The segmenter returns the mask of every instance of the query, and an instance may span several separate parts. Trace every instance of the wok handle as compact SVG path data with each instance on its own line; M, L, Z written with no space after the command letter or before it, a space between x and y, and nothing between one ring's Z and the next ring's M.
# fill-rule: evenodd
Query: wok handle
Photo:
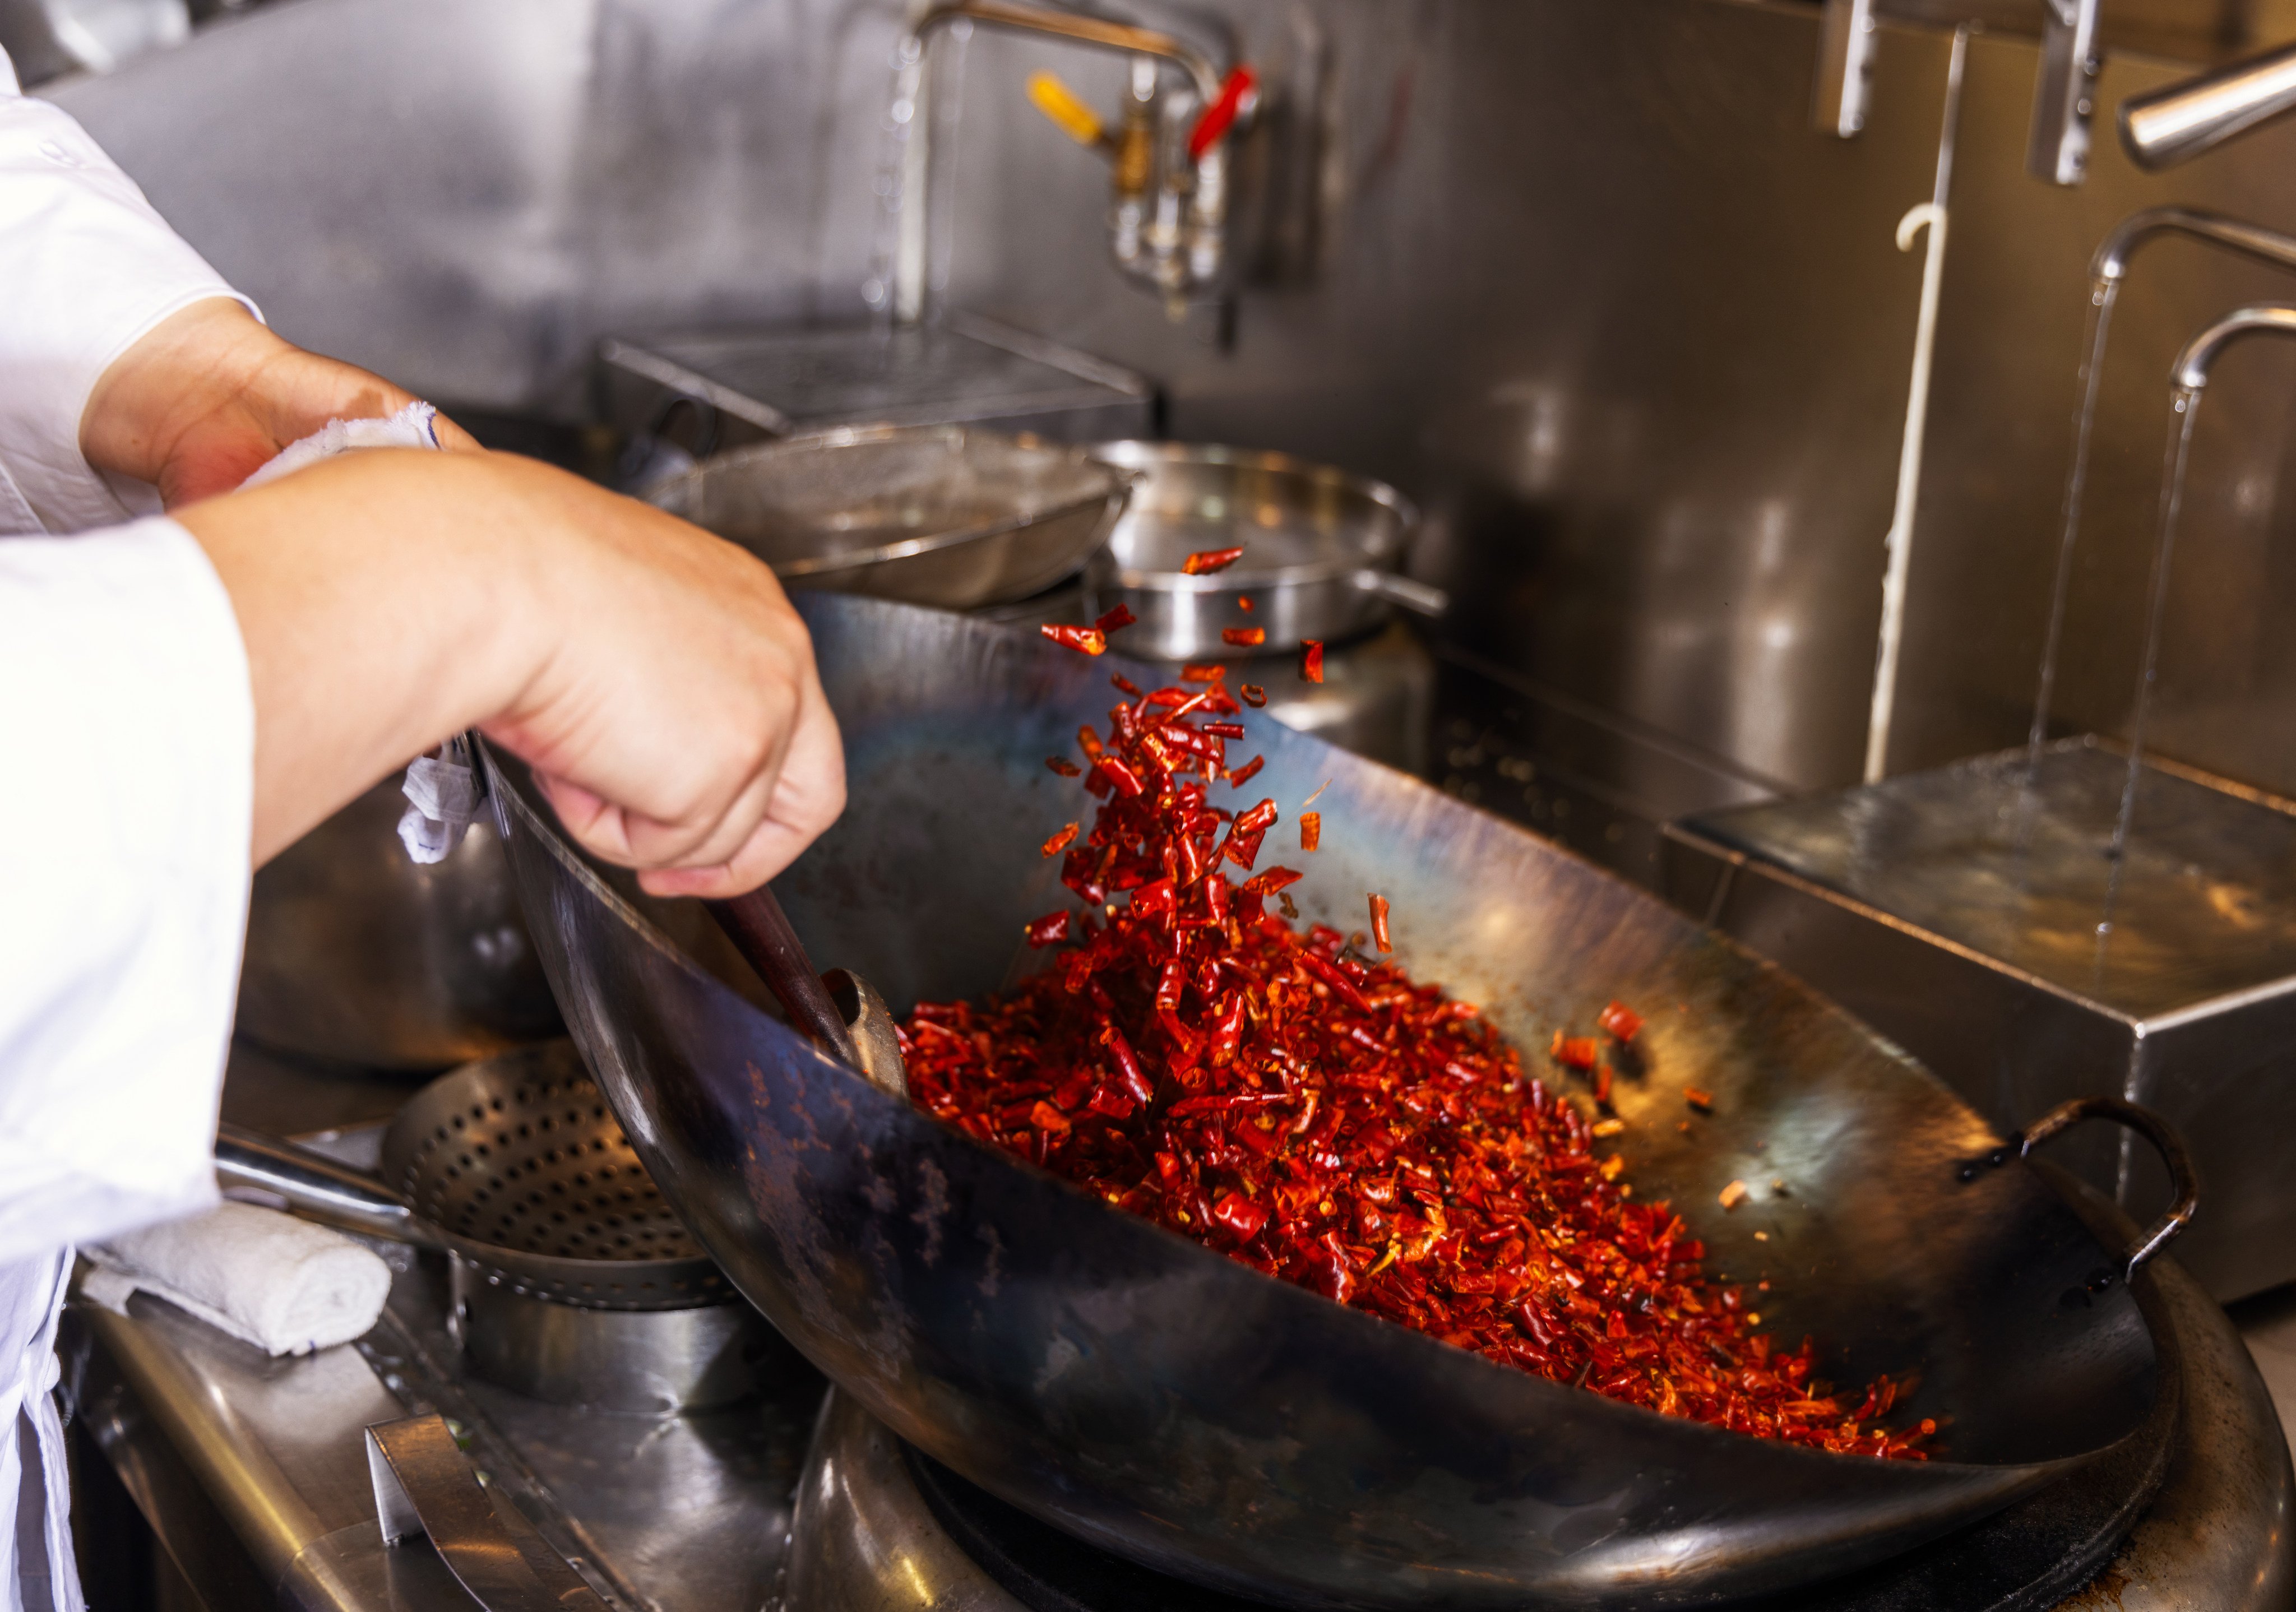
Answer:
M256 1188L283 1199L295 1215L321 1223L419 1248L444 1248L447 1245L401 1201L387 1192L373 1177L299 1145L226 1121L218 1123L215 1148L216 1174L226 1182Z
M770 887L762 886L746 895L705 903L737 949L781 1002L793 1027L851 1069L864 1068L847 1027Z
M1366 567L1355 571L1350 581L1360 591L1374 593L1393 604L1427 618L1439 618L1447 612L1451 600L1446 590L1390 571Z
M2123 1278L2131 1279L2190 1223L2198 1208L2199 1178L2180 1136L2162 1117L2147 1108L2112 1096L2095 1096L2071 1100L2052 1109L2008 1141L2019 1158L2029 1157L2034 1149L2085 1119L2103 1118L2139 1133L2153 1145L2169 1171L2176 1196L2169 1208L2142 1234L2127 1257Z

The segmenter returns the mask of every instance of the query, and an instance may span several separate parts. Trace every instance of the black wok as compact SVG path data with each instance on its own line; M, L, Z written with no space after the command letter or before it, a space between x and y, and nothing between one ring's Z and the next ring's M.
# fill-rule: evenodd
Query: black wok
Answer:
M1646 1412L1512 1371L1248 1270L947 1129L833 1063L709 974L562 843L532 798L497 769L495 801L540 952L565 1015L650 1172L729 1277L827 1374L916 1446L1012 1503L1106 1549L1187 1580L1296 1607L1467 1607L1683 1605L1777 1589L1883 1558L2005 1504L2129 1437L2165 1391L2147 1325L2111 1251L2028 1163L1970 1167L2002 1141L1932 1076L1799 983L1549 843L1320 741L1254 721L1268 765L1257 784L1289 811L1326 778L1324 844L1297 890L1308 916L1359 926L1368 889L1391 897L1399 960L1480 1004L1526 1048L1621 997L1647 1016L1642 1069L1619 1083L1629 1176L1644 1197L1669 1198L1710 1245L1709 1269L1755 1284L1768 1330L1819 1338L1835 1382L1915 1374L1899 1418L1938 1417L1946 1460L1893 1463L1792 1449ZM1043 764L1108 707L1111 665L960 617L819 595L802 602L848 748L851 805L840 823L775 885L814 957L865 972L896 1007L990 991L1005 977L1022 921L1059 903L1039 840L1090 803ZM1685 1083L1714 1094L1710 1117L1685 1106ZM1717 1197L1733 1180L1753 1189L1733 1213Z

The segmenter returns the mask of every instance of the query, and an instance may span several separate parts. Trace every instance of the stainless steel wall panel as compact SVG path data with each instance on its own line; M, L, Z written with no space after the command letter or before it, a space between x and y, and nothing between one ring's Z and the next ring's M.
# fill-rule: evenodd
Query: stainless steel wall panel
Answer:
M1232 351L1220 348L1205 315L1175 327L1153 303L1122 296L1095 261L1099 170L1037 119L995 116L1046 52L979 37L968 53L951 297L1155 373L1165 381L1175 434L1268 444L1394 479L1425 498L1435 519L1420 569L1453 586L1463 604L1446 633L1482 657L1804 787L1852 775L1859 757L1920 266L1890 239L1900 213L1929 194L1947 49L1936 35L1890 31L1880 47L1874 121L1858 142L1823 141L1806 127L1817 20L1808 8L1624 0L1611 4L1327 4L1316 13L1337 40L1322 277L1306 289L1242 294ZM1284 5L1242 0L1228 8L1252 52L1288 26Z

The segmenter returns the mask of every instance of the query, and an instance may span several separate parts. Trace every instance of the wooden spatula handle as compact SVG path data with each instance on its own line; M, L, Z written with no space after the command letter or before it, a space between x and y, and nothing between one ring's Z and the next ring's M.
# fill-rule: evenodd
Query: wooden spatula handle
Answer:
M858 1070L861 1063L848 1029L770 887L762 887L743 896L705 903L737 948L782 1003L792 1025L833 1057Z

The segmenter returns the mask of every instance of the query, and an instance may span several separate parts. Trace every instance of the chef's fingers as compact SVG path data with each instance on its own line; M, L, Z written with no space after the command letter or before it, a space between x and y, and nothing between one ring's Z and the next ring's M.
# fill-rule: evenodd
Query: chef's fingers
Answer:
M846 791L840 734L816 679L809 681L798 724L760 814L748 827L735 850L722 861L649 870L640 874L640 885L652 894L720 899L752 890L780 873L836 819L844 806Z
M434 414L432 423L434 434L440 448L453 452L484 452L483 445L442 411Z

